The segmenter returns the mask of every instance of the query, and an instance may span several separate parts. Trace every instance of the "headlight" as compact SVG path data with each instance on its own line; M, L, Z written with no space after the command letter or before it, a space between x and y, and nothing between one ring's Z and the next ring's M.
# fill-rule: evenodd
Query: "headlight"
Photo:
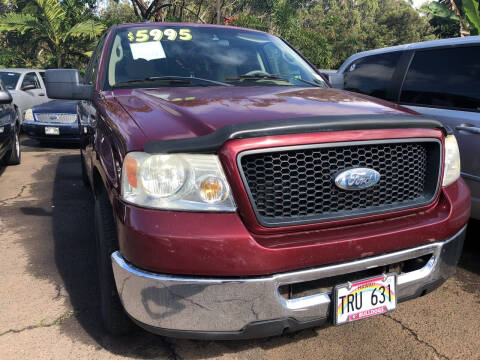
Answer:
M125 157L122 172L122 200L143 207L159 209L199 211L221 211L234 212L236 208L230 189L217 155L187 154L158 154L152 155L140 152L131 152Z
M443 179L443 186L447 186L451 184L457 180L460 176L460 171L461 167L459 150L458 146L457 141L454 135L450 135L445 138L445 161Z
M34 118L32 109L28 109L25 113L24 118L25 121L34 121Z

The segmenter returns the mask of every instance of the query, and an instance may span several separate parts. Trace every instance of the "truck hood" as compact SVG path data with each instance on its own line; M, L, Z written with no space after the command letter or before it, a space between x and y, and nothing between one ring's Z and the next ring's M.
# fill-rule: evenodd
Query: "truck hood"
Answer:
M196 137L206 135L228 125L246 122L334 115L361 115L406 114L406 109L389 103L362 95L335 89L276 87L220 87L189 88L183 87L170 88L114 90L113 95L122 106L130 115L150 141Z

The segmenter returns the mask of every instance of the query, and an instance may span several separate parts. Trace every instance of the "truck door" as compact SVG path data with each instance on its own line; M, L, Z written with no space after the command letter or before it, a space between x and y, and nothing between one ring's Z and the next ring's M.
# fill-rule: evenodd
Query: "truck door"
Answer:
M26 100L26 105L25 110L39 104L44 103L46 99L46 91L41 87L40 82L36 73L34 72L28 72L24 77L20 89L23 94L23 96Z

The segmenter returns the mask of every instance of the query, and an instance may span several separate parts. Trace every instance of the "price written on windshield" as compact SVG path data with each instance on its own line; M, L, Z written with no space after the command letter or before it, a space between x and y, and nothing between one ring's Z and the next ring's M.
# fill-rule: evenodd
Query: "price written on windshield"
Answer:
M136 42L159 41L164 40L173 41L177 40L186 41L191 41L193 38L190 29L181 29L178 31L174 29L165 29L163 30L156 28L150 30L148 29L142 29L135 32L128 32L128 39L130 43Z

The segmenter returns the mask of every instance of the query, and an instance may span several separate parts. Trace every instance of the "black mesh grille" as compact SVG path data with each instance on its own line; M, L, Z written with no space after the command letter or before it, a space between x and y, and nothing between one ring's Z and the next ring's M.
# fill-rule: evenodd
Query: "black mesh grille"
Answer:
M263 152L247 153L241 156L240 161L243 177L257 216L262 224L269 226L277 226L295 222L309 222L366 215L375 212L391 211L401 208L421 205L432 200L436 193L438 182L440 147L437 142L411 142L405 143L367 144L350 146L322 147ZM334 177L338 172L355 167L365 167L374 169L381 174L380 181L374 187L357 191L342 190L334 184Z

